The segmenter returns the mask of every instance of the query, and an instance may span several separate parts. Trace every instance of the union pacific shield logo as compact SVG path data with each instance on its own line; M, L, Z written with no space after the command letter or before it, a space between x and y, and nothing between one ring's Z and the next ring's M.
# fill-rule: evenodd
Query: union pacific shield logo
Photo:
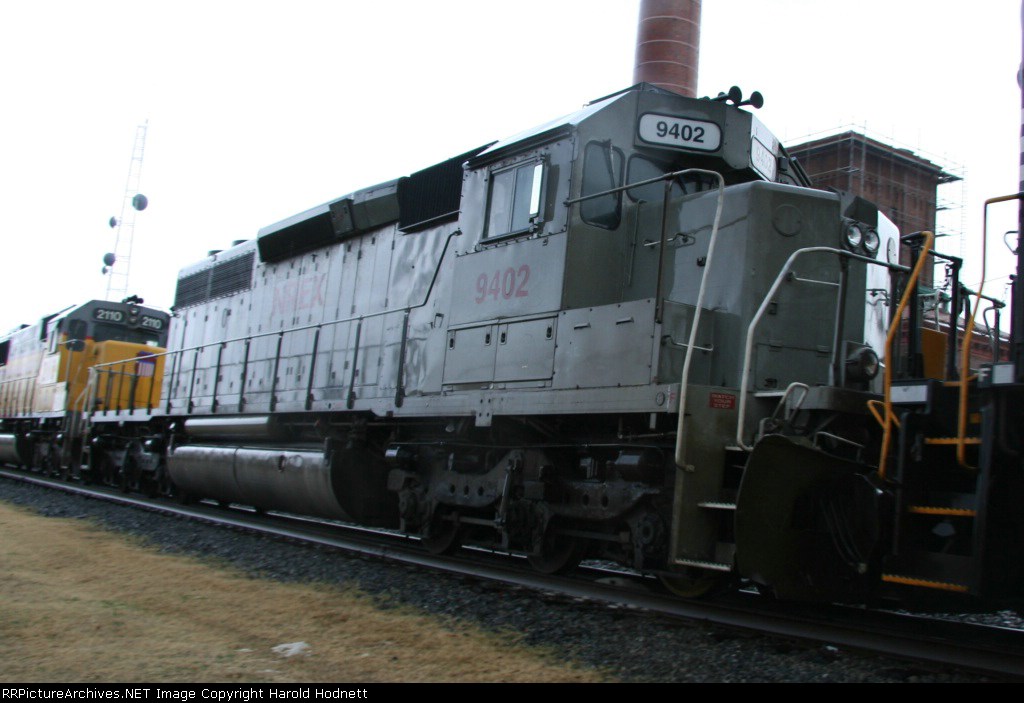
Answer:
M140 351L137 355L135 366L135 375L139 377L152 378L155 373L156 361L152 352Z

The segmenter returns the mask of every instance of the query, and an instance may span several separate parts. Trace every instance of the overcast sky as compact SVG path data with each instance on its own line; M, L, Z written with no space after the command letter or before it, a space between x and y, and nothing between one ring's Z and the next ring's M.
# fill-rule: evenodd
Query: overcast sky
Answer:
M171 305L177 270L236 239L253 238L259 228L364 186L397 177L560 115L631 84L638 0L394 0L390 2L82 1L37 1L0 4L0 222L5 246L0 268L0 331L106 292L101 257L114 246L108 219L120 213L137 125L149 120L141 187L151 205L137 217L129 288L157 306ZM766 96L759 118L784 142L851 123L921 152L941 165L965 167L965 252L972 263L967 284L977 286L982 200L1016 191L1020 100L1015 78L1022 51L1018 0L987 0L971 3L936 0L704 0L699 93L716 94L734 84ZM1010 268L1001 233L1017 227L1014 207L1003 205L992 228L987 291L1000 296ZM945 249L958 254L959 242L949 238Z

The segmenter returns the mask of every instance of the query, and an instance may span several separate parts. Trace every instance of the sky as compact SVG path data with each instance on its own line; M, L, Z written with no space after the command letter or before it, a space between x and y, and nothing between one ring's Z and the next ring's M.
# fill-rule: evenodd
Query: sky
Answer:
M185 0L173 2L37 0L0 4L0 223L4 254L0 260L0 332L106 293L102 257L115 246L108 219L120 215L138 126L148 124L140 187L150 204L135 220L129 289L157 307L170 307L178 270L279 220L362 187L398 177L567 113L631 84L639 0L394 0L390 2ZM947 168L962 168L967 180L946 196L964 203L952 213L952 229L965 231L966 284L980 283L982 201L1018 190L1020 93L1015 78L1021 58L1020 6L1016 0L986 0L970 3L941 0L703 0L698 94L716 95L733 84L766 97L757 117L785 143L851 124L916 151ZM1002 297L1012 265L1001 235L1017 225L1014 205L993 209L985 292ZM946 237L941 248L959 255L960 239Z

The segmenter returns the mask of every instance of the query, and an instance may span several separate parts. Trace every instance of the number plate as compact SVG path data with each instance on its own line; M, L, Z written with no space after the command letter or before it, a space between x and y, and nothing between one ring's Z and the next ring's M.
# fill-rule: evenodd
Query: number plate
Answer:
M101 321L113 322L120 323L125 321L125 315L123 311L103 308L97 308L94 312L94 319Z
M775 156L770 149L764 145L756 137L751 139L751 164L754 169L769 181L774 181L777 174L777 161Z
M642 116L638 126L638 132L640 139L648 143L664 145L673 147L705 151L716 151L721 145L721 128L713 122L648 113Z
M159 318L143 315L140 322L139 326L146 329L158 330L162 330L164 326L164 321Z

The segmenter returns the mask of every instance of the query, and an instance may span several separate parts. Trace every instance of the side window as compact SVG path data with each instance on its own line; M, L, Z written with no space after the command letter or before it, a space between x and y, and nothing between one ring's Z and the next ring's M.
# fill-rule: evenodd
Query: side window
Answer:
M635 155L630 157L627 169L627 183L635 183L662 176L668 171L664 168L645 158ZM651 183L630 189L626 192L632 200L661 203L664 196L664 181ZM684 194L677 179L673 184L670 198L674 198Z
M75 319L70 322L68 336L70 340L75 340L84 341L87 336L87 324L85 320Z
M52 354L58 350L61 333L62 324L59 322L50 326L48 341L48 353Z
M532 162L493 172L491 177L486 238L492 238L527 231L539 218L542 207L541 201L543 174L543 163L539 161Z
M661 176L673 170L671 166L664 166L638 155L634 155L629 158L627 170L627 184L635 183ZM691 174L675 177L669 198L673 199L683 195L709 190L714 190L717 186L717 180L711 176L702 174ZM664 194L664 182L659 182L631 188L627 192L632 201L661 202Z
M11 342L12 341L8 340L0 343L0 366L6 365L8 361Z
M585 148L581 196L586 196L614 189L622 185L623 156L621 151L611 146L610 142L589 142ZM590 224L609 229L617 228L621 219L621 191L604 196L580 202L580 213L583 220Z

